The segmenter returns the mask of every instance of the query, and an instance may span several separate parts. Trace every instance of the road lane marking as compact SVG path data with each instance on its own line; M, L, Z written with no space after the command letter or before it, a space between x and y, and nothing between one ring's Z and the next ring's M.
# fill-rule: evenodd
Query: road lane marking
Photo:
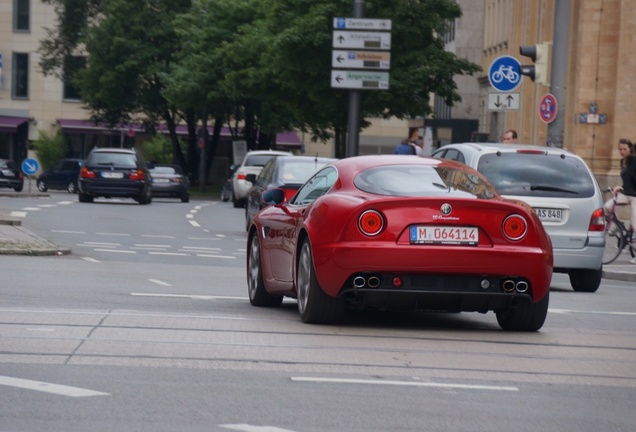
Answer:
M173 286L170 284L169 283L154 279L147 279L151 282L164 286Z
M37 211L41 209L38 207L25 207L21 210L30 211Z
M115 233L99 232L94 233L97 235L114 236L129 236L132 234L126 233Z
M150 235L142 234L141 237L159 238L175 239L175 236L163 235Z
M104 249L94 249L94 251L109 252L117 253L130 254L135 254L138 252L134 251L124 250Z
M184 298L204 300L239 300L243 301L248 300L248 297L217 296L201 295L170 294L154 293L138 293L132 292L130 296L153 297L178 298Z
M196 254L196 256L201 257L210 258L229 259L236 259L236 257L232 256L211 255L205 254Z
M107 393L80 388L43 382L16 378L5 376L0 376L0 385L8 386L44 392L56 394L65 396L74 397L103 396L111 395Z
M218 425L223 428L237 430L247 432L296 432L291 430L280 428L273 426L258 426L246 424L227 424L223 425Z
M86 261L95 263L99 263L100 261L90 257L80 257L81 259Z
M191 220L187 221L193 226L196 227L200 227L200 223L199 225L196 221Z
M291 381L302 382L327 383L348 384L360 384L383 385L406 386L426 387L445 388L455 389L478 390L509 391L519 391L518 387L504 386L474 385L466 384L455 384L445 383L423 382L402 381L382 380L373 380L353 379L331 378L308 377L291 377Z
M185 253L167 252L153 251L149 251L148 254L153 255L158 255L177 256L189 256L189 254Z
M25 218L27 214L27 212L11 211L10 214L11 217Z
M86 232L82 231L61 230L50 230L53 232L59 233L76 234L86 234Z
M636 316L636 312L629 312L607 311L582 311L578 310L558 309L549 308L549 313L566 314L573 313L586 314L607 315L630 316Z

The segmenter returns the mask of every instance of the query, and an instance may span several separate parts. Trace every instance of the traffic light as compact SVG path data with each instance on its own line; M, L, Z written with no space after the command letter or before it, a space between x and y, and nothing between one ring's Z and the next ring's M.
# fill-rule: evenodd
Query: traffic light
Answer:
M520 73L523 75L529 76L533 82L540 84L547 84L547 73L549 46L548 41L543 43L534 45L528 45L520 46L520 53L522 56L529 57L534 63L534 65L520 65Z

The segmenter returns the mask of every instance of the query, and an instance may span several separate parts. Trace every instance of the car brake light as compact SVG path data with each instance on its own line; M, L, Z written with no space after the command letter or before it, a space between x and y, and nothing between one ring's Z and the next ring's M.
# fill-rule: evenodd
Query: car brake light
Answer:
M141 170L134 170L136 171L131 171L129 177L132 180L143 180L144 176L143 175L143 171Z
M509 239L514 241L519 240L524 237L527 231L527 222L522 216L518 215L510 215L504 220L502 228L505 236Z
M237 176L237 180L245 180L246 176L246 174L244 173L238 173Z
M83 167L81 170L80 174L81 178L95 178L95 172L91 170L90 171L87 167Z
M362 233L369 236L374 236L380 233L384 226L384 220L382 216L378 211L374 210L368 210L360 215L358 223L359 228Z
M518 152L516 153L523 154L546 154L546 151L538 149L521 149L516 151Z
M590 231L599 232L604 231L606 223L604 210L601 207L593 212L590 222L588 230Z

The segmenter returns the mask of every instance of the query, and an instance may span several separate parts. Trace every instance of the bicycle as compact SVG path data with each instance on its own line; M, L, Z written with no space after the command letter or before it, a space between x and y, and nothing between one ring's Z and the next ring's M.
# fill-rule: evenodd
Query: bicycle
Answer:
M612 198L612 204L611 211L605 217L606 221L605 234L605 249L602 264L609 264L615 261L627 246L632 258L636 257L636 247L632 242L634 234L632 228L628 229L622 221L618 217L615 211L617 206L626 205L617 203L617 195L610 187L603 192L609 193Z

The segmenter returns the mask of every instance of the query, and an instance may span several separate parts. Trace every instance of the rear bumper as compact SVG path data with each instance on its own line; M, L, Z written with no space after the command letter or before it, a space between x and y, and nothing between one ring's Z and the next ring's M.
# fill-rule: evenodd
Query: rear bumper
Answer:
M590 237L586 246L580 249L561 249L553 248L554 260L554 272L567 272L568 269L586 269L597 270L601 268L604 251L604 237Z
M2 178L0 178L0 187L13 188L19 187L23 185L23 181L21 180Z
M151 186L146 182L137 181L139 182L114 182L88 181L80 179L78 184L80 192L84 194L96 197L128 197L133 198L138 197L143 194Z

